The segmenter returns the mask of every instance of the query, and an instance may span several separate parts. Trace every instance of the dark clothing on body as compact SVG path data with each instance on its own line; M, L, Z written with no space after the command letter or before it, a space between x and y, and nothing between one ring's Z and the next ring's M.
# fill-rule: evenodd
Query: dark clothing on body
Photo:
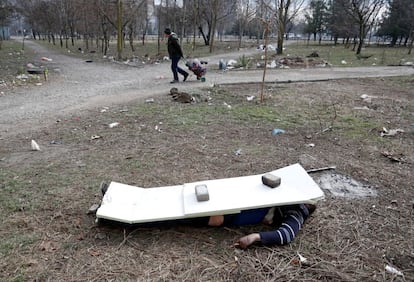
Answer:
M293 241L293 240L299 232L310 213L307 207L303 204L297 204L299 205L294 205L275 207L273 211L274 212L271 225L276 227L278 229L271 231L259 232L261 239L261 243L265 245L284 245ZM241 213L233 215L224 215L224 225L248 225L261 223L272 208L259 208L261 209L256 209L241 211Z
M170 59L171 59L174 57L179 57L179 58L183 57L183 53L181 47L179 43L179 40L176 34L175 33L171 33L168 38L167 46Z
M184 76L184 82L189 74L185 71L186 70L181 69L178 65L179 60L183 57L183 53L180 44L179 44L177 35L174 33L170 33L168 37L167 47L168 49L169 56L171 60L171 69L173 73L174 81L178 83L178 73L179 73Z
M272 208L273 215L271 218L272 223L270 225L275 227L276 229L272 231L259 232L261 239L261 243L264 245L284 245L293 241L301 229L305 221L309 216L310 212L305 204L296 204L298 205L293 205L277 207L257 208L259 209L244 210L237 214L224 215L224 221L223 226L238 226L258 224L262 223L269 212ZM197 218L180 220L183 223L193 224L199 226L204 226L208 225L209 216Z

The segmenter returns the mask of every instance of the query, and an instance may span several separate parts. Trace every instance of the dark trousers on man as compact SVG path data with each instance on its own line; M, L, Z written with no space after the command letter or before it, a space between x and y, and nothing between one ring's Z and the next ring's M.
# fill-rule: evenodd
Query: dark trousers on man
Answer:
M184 76L184 80L189 74L178 66L178 63L181 57L177 56L175 56L171 58L172 62L171 63L171 69L173 73L174 79L174 81L178 81L178 73L179 73Z

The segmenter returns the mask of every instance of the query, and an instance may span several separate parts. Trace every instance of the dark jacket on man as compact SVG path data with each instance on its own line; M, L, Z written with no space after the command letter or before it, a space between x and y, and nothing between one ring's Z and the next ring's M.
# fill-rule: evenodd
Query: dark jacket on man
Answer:
M171 33L171 37L170 35L168 38L167 46L169 55L170 58L175 57L183 57L183 53L181 47L179 43L179 40L176 34L175 33Z

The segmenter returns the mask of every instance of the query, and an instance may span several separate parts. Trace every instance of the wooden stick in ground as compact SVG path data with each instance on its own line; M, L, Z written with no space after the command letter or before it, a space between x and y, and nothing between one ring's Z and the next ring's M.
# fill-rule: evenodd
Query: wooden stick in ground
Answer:
M313 169L307 170L307 173L311 173L318 172L326 170L332 170L336 169L336 166L328 166L330 167L325 167Z

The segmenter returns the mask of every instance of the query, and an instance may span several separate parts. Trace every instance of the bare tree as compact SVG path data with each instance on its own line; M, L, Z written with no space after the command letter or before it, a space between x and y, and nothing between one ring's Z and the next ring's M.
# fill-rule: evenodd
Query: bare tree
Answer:
M11 3L7 0L0 0L0 27L7 25L12 16L14 12L14 8ZM2 41L3 41L5 37L1 32L0 35L0 50L2 47Z
M341 37L344 39L345 47L348 47L349 40L357 35L357 31L358 29L356 23L353 21L351 16L344 10L343 5L343 0L331 0L329 4L328 13L329 14L328 18L328 30L333 37L335 44L337 44L338 38Z
M262 0L261 4L264 6L267 11L264 15L266 19L270 16L274 20L277 32L277 54L283 54L283 48L284 38L286 30L288 23L293 21L293 20L301 10L305 0L278 0L270 1Z
M229 0L200 0L197 7L200 20L200 23L198 28L203 38L206 45L209 45L210 49L210 52L212 52L214 48L214 39L218 24L223 21L231 14L235 12L236 4L237 2ZM207 28L207 33L204 32L204 24Z
M238 3L237 9L238 21L238 31L239 39L238 48L241 48L242 39L245 31L246 26L254 19L255 11L253 8L253 3L250 3L253 1L247 0L239 0Z
M277 54L283 54L284 33L285 34L287 24L295 18L302 7L305 0L275 0L276 12L277 31L278 29L277 37Z
M104 19L103 23L108 22L116 29L117 33L117 57L119 60L122 59L122 53L124 33L127 25L135 18L139 10L146 2L145 0L116 0L116 3L105 3L105 0L100 0L100 12ZM128 3L128 9L123 9L124 1ZM116 4L116 7L113 5Z
M368 30L372 27L376 20L379 12L384 3L384 0L343 0L343 6L345 10L352 18L358 27L358 44L356 54L360 55Z

